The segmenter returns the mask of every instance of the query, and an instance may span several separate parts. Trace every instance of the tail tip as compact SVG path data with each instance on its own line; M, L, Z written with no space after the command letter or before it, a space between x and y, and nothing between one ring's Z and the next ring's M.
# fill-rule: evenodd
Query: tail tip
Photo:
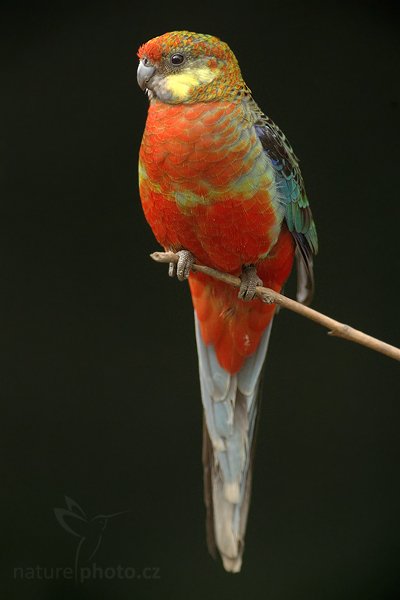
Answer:
M222 559L224 568L227 572L234 573L239 573L241 569L242 563L242 558L240 557L230 558L224 555L222 555Z

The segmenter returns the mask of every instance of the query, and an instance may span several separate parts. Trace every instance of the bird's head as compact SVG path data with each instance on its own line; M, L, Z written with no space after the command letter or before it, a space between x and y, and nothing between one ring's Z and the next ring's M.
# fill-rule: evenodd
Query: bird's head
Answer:
M213 36L185 31L175 31L153 38L139 48L138 55L140 61L137 73L138 82L141 88L148 91L150 99L155 98L162 102L170 104L190 103L198 101L209 101L232 98L243 93L250 93L243 80L238 63L235 56L227 44Z

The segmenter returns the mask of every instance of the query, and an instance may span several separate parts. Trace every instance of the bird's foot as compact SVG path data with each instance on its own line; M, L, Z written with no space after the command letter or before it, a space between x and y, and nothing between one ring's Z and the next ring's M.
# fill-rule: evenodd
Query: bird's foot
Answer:
M179 258L177 263L173 262L169 263L169 276L173 277L176 275L179 281L183 281L189 277L192 267L194 263L194 258L193 254L189 251L185 250L181 250L176 253Z
M240 276L241 282L240 289L238 294L238 298L246 301L250 301L255 298L256 290L256 286L262 286L263 284L262 280L258 277L255 265L244 265Z

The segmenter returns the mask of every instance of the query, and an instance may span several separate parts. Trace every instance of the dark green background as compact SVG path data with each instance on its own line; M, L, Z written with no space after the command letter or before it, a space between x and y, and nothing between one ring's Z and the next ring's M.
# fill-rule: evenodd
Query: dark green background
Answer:
M17 2L3 6L1 22L1 233L0 237L1 467L1 581L6 599L245 598L264 597L270 600L395 599L400 591L400 500L399 443L400 409L398 364L383 356L326 335L322 328L284 311L276 320L268 357L251 513L242 574L230 576L208 556L205 546L201 459L201 412L191 303L187 286L168 279L166 269L147 259L157 246L143 217L137 190L137 156L148 104L136 83L136 48L150 37L178 28L216 34L231 45L257 101L288 135L300 159L319 233L321 250L316 263L317 292L314 307L389 342L398 343L399 146L399 20L395 2L273 2L254 4L121 2L49 5L25 8ZM64 506L64 495L74 498L91 516L130 509L129 513L110 522L94 561L101 566L159 567L160 580L91 581L76 587L71 581L13 580L14 567L72 567L78 539L60 528L52 508Z

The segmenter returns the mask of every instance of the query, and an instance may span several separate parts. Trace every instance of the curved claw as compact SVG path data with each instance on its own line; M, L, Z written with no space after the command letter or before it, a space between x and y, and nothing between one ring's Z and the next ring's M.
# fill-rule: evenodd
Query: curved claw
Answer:
M262 280L258 277L255 265L245 265L242 270L241 277L240 275L241 281L240 289L238 294L238 298L246 301L250 301L254 299L256 292L256 286L262 286L263 284Z
M176 275L179 281L183 281L189 277L192 267L194 263L194 257L191 252L185 250L181 250L176 253L179 258L177 263L169 263L169 276L172 277Z

